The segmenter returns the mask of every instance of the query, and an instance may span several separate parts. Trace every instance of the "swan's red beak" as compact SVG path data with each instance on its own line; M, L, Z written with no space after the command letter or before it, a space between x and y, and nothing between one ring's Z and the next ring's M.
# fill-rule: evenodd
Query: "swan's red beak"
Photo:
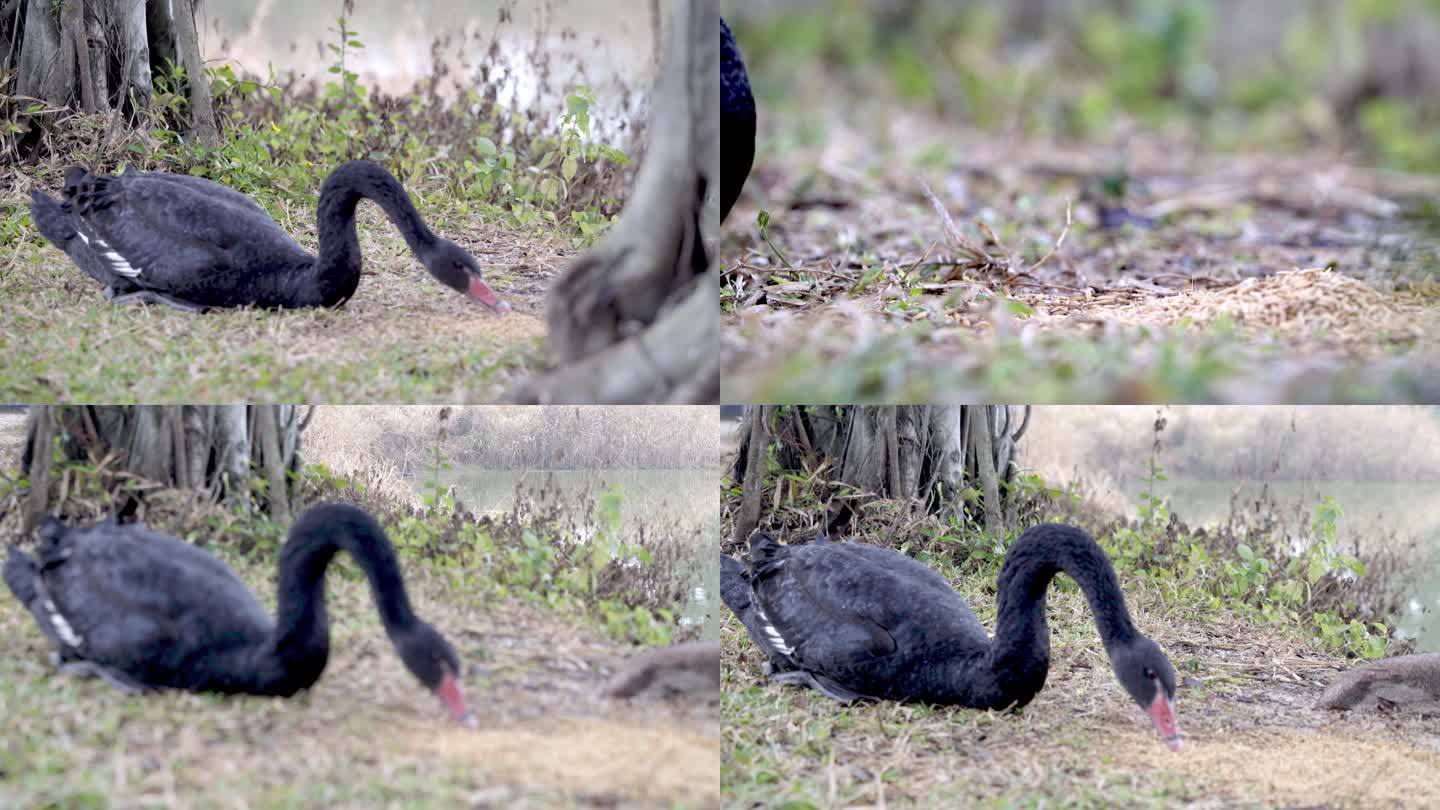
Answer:
M446 673L443 677L435 692L452 715L456 722L470 729L478 728L478 720L467 709L458 679L452 673Z
M469 280L469 294L472 299L482 302L497 313L502 314L510 311L510 305L500 299L486 282L472 275Z
M1180 751L1183 745L1178 729L1178 725L1174 708L1174 702L1157 683L1156 696L1150 705L1147 711L1153 724L1168 748L1172 751Z

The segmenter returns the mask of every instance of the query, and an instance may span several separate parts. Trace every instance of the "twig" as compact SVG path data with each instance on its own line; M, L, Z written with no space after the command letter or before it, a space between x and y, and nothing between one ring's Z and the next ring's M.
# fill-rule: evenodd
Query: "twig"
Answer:
M927 183L922 185L924 191L942 222L943 227L949 239L958 250L969 255L973 263L986 267L1000 267L1002 264L980 246L965 236L960 230L944 205L934 193Z
M1050 250L1028 270L1026 274L1032 274L1048 261L1058 250L1063 244L1067 236L1072 224L1072 217L1073 201L1067 201L1066 216L1066 223L1064 228Z

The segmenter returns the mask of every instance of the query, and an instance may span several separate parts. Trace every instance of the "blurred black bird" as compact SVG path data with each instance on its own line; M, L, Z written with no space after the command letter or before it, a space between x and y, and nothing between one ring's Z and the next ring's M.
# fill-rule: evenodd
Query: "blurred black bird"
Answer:
M502 313L509 310L483 279L476 259L458 245L431 232L400 184L386 169L371 161L351 161L338 166L321 185L318 206L319 255L303 250L254 200L233 189L202 178L181 174L130 171L118 176L96 174L77 166L67 171L62 201L32 190L32 220L48 241L65 252L82 270L104 286L107 298L117 303L165 304L186 311L248 306L267 308L335 307L344 303L355 293L363 268L355 222L356 208L361 199L371 199L386 213L429 273L440 282Z
M756 128L756 108L745 68L731 32L722 17L720 22L721 28L721 222L725 219L739 195L753 164Z

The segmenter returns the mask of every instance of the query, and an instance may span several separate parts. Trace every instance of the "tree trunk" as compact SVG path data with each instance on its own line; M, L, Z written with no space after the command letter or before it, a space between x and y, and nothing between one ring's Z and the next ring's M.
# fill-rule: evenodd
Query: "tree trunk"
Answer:
M111 6L109 16L110 28L120 38L115 43L121 67L120 74L117 78L118 90L115 102L116 109L135 111L148 106L152 96L153 85L151 77L152 62L148 38L146 7L144 0L119 0Z
M47 122L64 107L79 112L105 114L119 109L134 117L152 102L154 73L168 74L174 65L184 70L190 120L182 125L194 139L212 144L218 140L218 126L194 18L195 0L0 0L0 76L13 73L12 94L39 99L49 107L42 115ZM4 136L0 150L19 151L18 144L39 153L52 146L51 139L35 139L21 134ZM46 158L45 154L24 154L20 157Z
M652 100L647 153L622 216L598 245L571 265L552 287L547 299L548 350L555 372L520 383L506 398L519 403L586 402L599 404L645 402L701 403L719 400L719 360L714 347L719 336L718 277L704 248L700 221L710 189L715 189L719 168L719 28L713 0L674 0L666 46Z
M31 484L25 515L27 531L35 525L51 503L64 500L68 485L66 476L54 481L51 449L59 440L63 461L89 465L109 492L136 478L164 487L189 489L207 500L224 501L243 509L251 508L249 480L257 476L267 482L260 505L278 522L289 522L294 481L290 473L299 468L300 436L304 426L294 405L261 405L187 406L37 406L30 408L26 449L21 467ZM251 435L260 435L262 441L251 441ZM259 429L250 428L252 418Z
M730 546L742 546L756 527L794 522L788 513L762 514L767 502L784 511L794 511L790 504L811 496L824 506L825 515L811 518L822 525L801 528L834 533L852 529L863 507L880 498L901 503L885 511L900 529L916 513L960 521L983 519L987 532L1000 535L1006 528L1005 516L1014 517L1016 493L1004 485L1013 478L1016 446L1028 425L1029 407L1017 415L1005 406L920 406L886 407L848 406L746 406L732 477L742 488ZM768 452L785 476L783 490L767 498L767 487L783 486L773 477L766 481ZM982 495L977 503L966 504L964 492L978 488ZM810 493L796 494L793 486L812 486Z
M282 406L274 408L264 407L258 408L255 413L255 435L259 449L259 463L267 483L267 491L271 516L278 522L288 525L290 512L285 471L287 464L281 453L280 426L279 415L274 411Z
M762 406L750 408L748 429L741 453L745 462L737 468L742 470L744 484L741 509L735 523L733 539L736 544L744 543L758 525L761 513L762 479L765 469L765 452L768 445L768 431L766 425L770 409Z
M48 483L48 472L51 467L55 434L53 420L48 408L39 408L30 416L30 434L27 439L26 458L41 477L41 483ZM35 528L46 513L48 505L48 485L37 486L35 474L31 474L31 490L28 494L23 526L24 533L28 534Z
M82 112L91 113L96 112L94 80L91 70L87 28L85 21L85 9L83 0L63 0L61 7L61 59L69 64L79 80L81 105Z
M23 38L21 43L16 90L17 95L34 97L56 106L66 106L74 95L73 59L68 61L63 58L61 31L55 19L49 12L49 0L28 0L25 17Z
M975 440L971 450L977 461L978 475L982 488L986 531L996 535L1001 529L1001 508L999 502L999 487L996 471L995 444L990 422L990 406L974 406L974 432Z
M199 49L198 34L195 24L193 0L169 0L172 4L176 46L180 63L185 70L191 114L191 125L190 136L205 144L212 145L218 142L218 130L211 97L210 86L204 68L204 61Z

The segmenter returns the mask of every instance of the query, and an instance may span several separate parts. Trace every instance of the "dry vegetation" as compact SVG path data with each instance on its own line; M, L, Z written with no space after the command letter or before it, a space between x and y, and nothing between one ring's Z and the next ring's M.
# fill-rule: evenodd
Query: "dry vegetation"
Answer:
M1222 612L1177 610L1160 595L1125 577L1123 583L1140 628L1166 649L1183 678L1176 705L1187 747L1177 755L1167 752L1137 708L1115 682L1082 596L1073 589L1051 595L1052 665L1046 687L1022 713L990 712L886 703L843 707L812 691L761 684L762 659L728 613L722 635L723 790L728 807L760 807L786 801L812 807L931 806L938 802L978 807L1252 807L1258 805L1332 807L1425 807L1440 802L1440 785L1432 776L1440 764L1440 731L1426 718L1325 712L1310 708L1330 678L1348 664L1286 633L1262 629ZM964 581L956 584L984 622L993 622L993 596L987 583Z
M1350 203L1390 193L1388 175L1334 167L1333 159L1266 161L1244 168L1238 158L1225 160L1234 177L1221 200L1204 196L1215 163L1176 164L1185 146L1153 146L1153 162L1133 153L1125 158L1133 186L1150 190L1142 205L1158 211L1151 226L1101 227L1097 206L1082 197L1087 178L1102 174L1108 158L1041 157L1047 146L1003 144L941 123L879 113L853 121L827 110L832 130L827 147L766 156L749 187L771 212L769 237L791 266L784 267L754 227L754 207L738 209L725 244L725 400L848 401L898 397L907 401L964 396L1031 401L1253 401L1413 400L1435 395L1429 363L1440 353L1440 289L1426 269L1434 256L1418 233ZM927 182L943 190L944 205L969 226L949 231L924 194ZM1270 186L1294 191L1280 199L1262 190Z
M1377 168L1391 141L1428 149L1430 128L1405 116L1429 111L1433 84L1408 108L1393 96L1366 115L1324 95L1336 64L1322 76L1291 65L1299 43L1333 34L1338 26L1305 24L1318 4L1287 4L1288 10L1159 0L1139 5L913 2L899 13L887 5L820 1L789 6L736 2L730 13L760 101L756 167L721 239L725 401L1328 402L1427 402L1439 399L1440 301L1433 208L1440 186L1434 175ZM1398 28L1409 15L1433 24L1432 7L1401 1L1373 15ZM1006 14L1026 9L1047 38L1010 40ZM1327 6L1358 29L1376 5L1340 1ZM1285 48L1254 47L1256 18L1264 18ZM1386 63L1380 39L1355 50ZM1369 92L1406 94L1383 81Z
M1151 427L1158 413L1166 418L1161 463L1170 477L1221 480L1427 483L1440 481L1440 410L1428 407L1277 406L1246 408L1199 406L1171 407L1137 406L1037 406L1028 436L1020 446L1022 464L1056 483L1070 480L1078 473L1080 477L1109 476L1111 480L1144 476L1145 464L1137 462L1123 469L1115 459L1146 459L1154 439Z
M1304 599L1285 602L1294 538L1318 538L1335 529L1307 505L1294 511L1272 497L1232 498L1229 519L1203 531L1185 526L1183 514L1121 498L1096 502L1082 481L1079 500L1037 491L1020 524L1058 519L1090 529L1109 549L1137 627L1165 648L1180 676L1177 710L1187 747L1172 755L1115 680L1084 597L1067 577L1058 578L1047 595L1052 664L1045 689L1021 712L998 712L893 703L842 706L813 691L765 683L764 661L733 614L722 610L722 787L727 807L855 807L902 806L1033 807L1428 807L1440 802L1440 728L1431 717L1409 712L1329 712L1312 708L1328 683L1363 655L1404 654L1412 644L1393 632L1427 552L1387 540L1405 515L1384 515L1376 525L1360 524L1366 543L1354 552L1365 566L1358 578L1334 569L1301 585ZM1167 407L1159 462L1169 475L1311 482L1349 488L1356 480L1418 485L1440 479L1440 420L1432 408L1252 408ZM1156 407L1037 407L1021 446L1023 466L1040 470L1051 487L1078 477L1142 475L1150 457ZM995 582L1005 546L1003 539L915 515L904 503L870 503L848 539L897 547L939 569L991 629L995 620ZM777 483L765 496L768 521L803 527L804 486ZM722 515L728 515L739 499L722 488ZM1429 505L1406 503L1401 509L1420 513Z
M338 471L387 470L400 477L412 477L434 462L437 452L450 462L501 470L632 469L714 469L720 454L720 427L717 408L710 406L489 406L466 408L431 406L326 406L318 406L304 436L307 456Z
M434 71L398 95L385 95L320 71L324 86L289 75L283 63L271 78L237 77L221 58L211 79L222 124L222 142L209 147L180 139L186 123L183 100L168 96L172 108L141 111L139 124L118 115L31 116L26 101L0 92L0 151L17 158L0 164L0 293L7 300L0 349L11 360L0 373L0 395L15 401L172 401L488 402L498 399L518 378L543 367L544 292L579 251L603 234L620 208L644 141L644 117L634 117L636 92L597 63L588 76L574 47L547 50L548 44L578 37L562 13L536 16L534 30L518 30L503 12L494 23L438 37L430 46ZM316 195L323 179L340 161L358 158L379 160L399 178L434 231L473 253L495 291L515 309L502 318L428 277L393 226L372 206L362 206L358 226L365 270L354 299L335 311L223 311L198 317L161 308L110 305L97 285L36 233L28 212L30 190L58 193L64 167L77 164L105 172L133 169L199 174L251 195L304 247L315 250ZM554 86L562 74L570 82L603 82L609 95L600 100L578 85ZM521 80L534 96L500 99L498 89ZM604 118L610 125L603 137L592 122ZM350 32L354 40L383 32Z
M312 690L291 700L177 694L126 696L104 684L57 676L33 620L5 593L0 599L0 707L0 807L408 807L718 807L719 722L714 704L626 703L598 699L597 691L637 647L594 614L596 600L609 599L656 622L673 622L693 573L693 537L678 543L664 525L647 526L653 563L642 567L612 561L596 571L594 591L586 596L559 587L577 565L594 565L584 547L566 542L593 503L518 500L507 513L483 517L418 506L406 486L356 488L327 476L304 475L299 500L355 500L378 517L396 542L415 611L446 633L466 663L465 690L482 730L473 733L451 726L435 700L416 685L391 650L371 604L368 585L352 564L342 560L326 577L334 647L324 676ZM190 491L147 491L142 511L147 524L204 546L230 562L266 605L274 609L276 543L283 528L197 500ZM440 409L333 409L315 413L312 455L357 463L380 457L380 436L401 435L432 443ZM95 520L112 508L93 473L74 468L54 509L74 520ZM535 431L546 424L525 419L540 408L457 410L445 423L490 418L507 429ZM715 408L672 409L673 425L695 429L706 419L715 442ZM12 491L0 511L0 537L17 540L19 516ZM597 409L564 409L566 417L593 428L617 425ZM535 564L536 544L546 549L544 573L527 580L519 569ZM23 427L0 415L0 434L7 438ZM482 556L475 545L482 534L494 548ZM446 440L465 453L462 435ZM675 627L676 638L699 632Z

